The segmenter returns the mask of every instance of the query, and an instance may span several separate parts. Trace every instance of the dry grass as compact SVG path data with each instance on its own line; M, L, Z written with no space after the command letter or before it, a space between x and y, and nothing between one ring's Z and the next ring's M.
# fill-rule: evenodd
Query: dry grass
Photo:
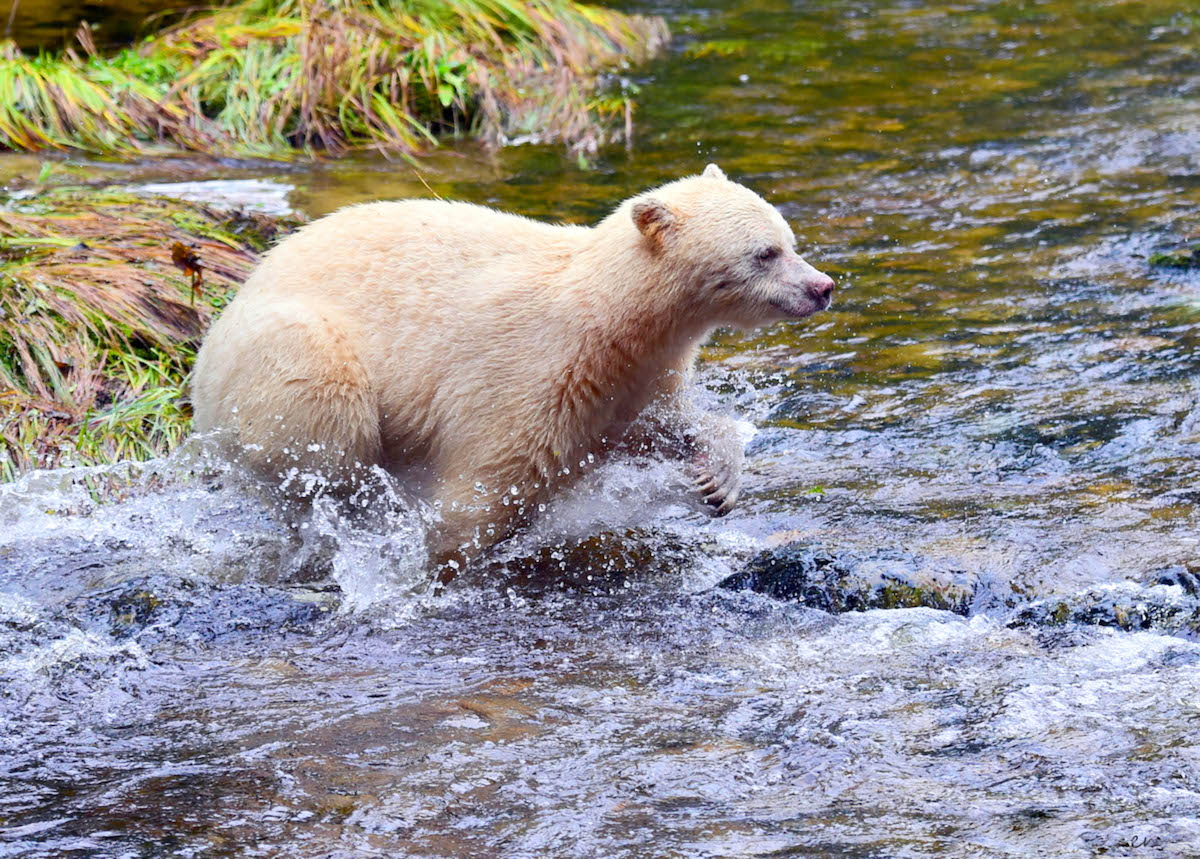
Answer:
M250 270L279 224L262 216L229 215L190 203L134 197L116 192L67 190L42 195L0 212L0 479L8 479L33 467L49 467L68 462L84 464L161 455L183 437L191 417L180 399L199 339L211 319ZM193 304L191 280L173 264L172 253L176 242L191 248L203 267L203 288Z
M61 59L44 56L26 58L11 41L0 42L0 145L17 150L77 149L106 154L133 155L144 152L148 141L171 139L190 149L219 149L220 141L194 127L184 102L165 99L160 88L126 71L117 64L94 61L85 64L76 57Z
M588 149L628 128L632 104L627 93L604 91L602 72L650 57L667 39L662 19L628 15L567 0L245 0L185 23L113 57L23 57L10 42L0 53L0 144L15 149L76 148L121 154L158 143L214 153L271 156L364 148L410 153L433 144L441 134L473 133L498 144L518 133ZM87 51L91 44L85 29L80 40Z

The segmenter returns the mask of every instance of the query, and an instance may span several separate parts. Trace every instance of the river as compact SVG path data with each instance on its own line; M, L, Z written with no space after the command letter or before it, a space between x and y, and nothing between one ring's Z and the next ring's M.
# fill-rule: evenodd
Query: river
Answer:
M79 161L58 168L117 183L200 182L197 193L245 195L317 216L352 201L439 193L558 221L592 222L629 194L715 163L777 205L793 226L807 259L839 280L831 312L751 334L719 333L703 352L702 398L751 425L744 499L729 517L712 521L676 498L671 465L615 461L510 549L563 569L560 577L511 570L462 580L436 598L421 587L421 515L399 498L368 525L321 510L300 555L324 559L321 576L305 575L286 529L196 444L161 462L35 473L0 489L0 856L965 856L1200 856L1200 627L1124 629L1086 623L1019 624L1021 610L1037 601L1113 594L1190 606L1192 581L1163 585L1163 572L1200 564L1200 273L1151 268L1147 255L1200 231L1200 13L1186 0L740 3L631 5L667 16L676 37L667 56L627 75L639 91L634 145L601 150L584 169L556 147L514 146L492 155L464 141L418 162L353 159L313 166L175 160L131 165ZM789 539L881 564L900 556L965 576L976 594L966 615L921 608L836 614L713 586L761 550ZM0 172L37 170L37 158L6 156Z

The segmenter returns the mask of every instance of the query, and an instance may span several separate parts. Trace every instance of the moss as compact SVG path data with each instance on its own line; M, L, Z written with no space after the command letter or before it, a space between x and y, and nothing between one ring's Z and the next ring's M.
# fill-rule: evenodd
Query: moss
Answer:
M870 601L873 607L890 609L924 607L963 613L973 594L967 590L946 582L936 586L921 586L900 582L888 582L878 588L876 593Z
M113 603L111 609L111 626L114 634L119 636L144 627L151 621L157 608L162 604L162 600L150 591L143 589L134 589L119 596Z
M1149 264L1153 266L1173 268L1191 268L1200 267L1200 244L1182 246L1178 248L1156 252L1147 257Z

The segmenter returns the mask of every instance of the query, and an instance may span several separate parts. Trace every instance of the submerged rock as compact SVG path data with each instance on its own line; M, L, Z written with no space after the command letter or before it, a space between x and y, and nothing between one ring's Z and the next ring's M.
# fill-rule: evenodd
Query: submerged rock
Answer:
M148 577L118 584L76 599L67 606L67 617L95 629L104 629L117 640L150 636L203 641L210 641L245 634L255 636L267 631L308 631L329 612L329 600L323 600L309 588L284 589L249 583L217 585L173 577Z
M800 602L807 606L835 613L897 608L926 607L967 615L975 594L976 582L973 576L915 555L898 551L886 551L864 555L849 552L836 554L820 547L798 542L762 552L741 571L724 579L718 586L730 590L749 590L779 599Z
M1149 584L1129 581L1098 585L1081 592L1036 601L1018 610L1009 626L1063 627L1074 624L1115 628L1125 630L1153 630L1173 634L1196 635L1200 630L1200 580L1194 572L1180 565L1156 573Z
M516 587L525 597L546 592L567 591L607 593L627 587L632 578L640 580L671 574L687 562L682 548L665 536L640 529L633 528L622 531L606 531L579 538L566 539L551 545L541 546L527 555L517 552L482 563L474 578L487 580L502 591Z

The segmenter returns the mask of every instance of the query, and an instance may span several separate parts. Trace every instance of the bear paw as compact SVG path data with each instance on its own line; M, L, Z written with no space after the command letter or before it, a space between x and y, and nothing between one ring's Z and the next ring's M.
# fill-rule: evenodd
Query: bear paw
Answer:
M727 514L734 506L740 493L741 483L741 462L733 462L728 460L714 461L706 455L700 454L693 462L694 486L711 515L719 517Z

